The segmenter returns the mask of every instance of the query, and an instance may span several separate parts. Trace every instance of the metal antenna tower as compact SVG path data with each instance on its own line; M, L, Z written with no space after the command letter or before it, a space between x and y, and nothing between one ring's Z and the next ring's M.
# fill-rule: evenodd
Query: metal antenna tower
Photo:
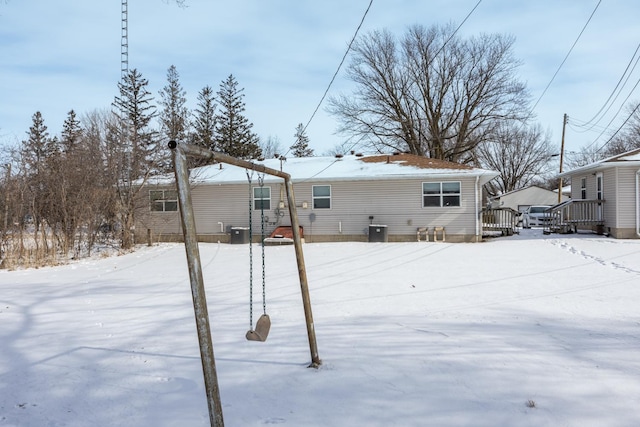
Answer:
M125 80L124 79L129 70L128 59L128 5L127 0L122 0L121 19L121 80Z

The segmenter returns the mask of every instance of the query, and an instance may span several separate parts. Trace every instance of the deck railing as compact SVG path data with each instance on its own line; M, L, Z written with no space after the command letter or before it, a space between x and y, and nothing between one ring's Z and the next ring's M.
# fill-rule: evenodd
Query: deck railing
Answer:
M518 232L518 225L520 218L520 212L517 211L511 208L486 208L481 211L481 218L483 233L488 232L499 232L503 235L512 235Z
M551 207L545 211L545 216L549 216L549 220L543 231L548 234L553 232L560 233L564 233L577 232L578 229L587 229L596 230L604 225L604 216L603 205L606 200L586 200L577 199L567 201Z

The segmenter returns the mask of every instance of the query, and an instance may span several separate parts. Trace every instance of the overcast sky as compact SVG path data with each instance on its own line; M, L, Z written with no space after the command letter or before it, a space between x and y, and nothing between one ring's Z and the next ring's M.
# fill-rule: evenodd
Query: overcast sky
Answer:
M129 0L129 68L137 68L150 83L149 88L158 102L160 89L165 85L167 67L175 64L188 97L188 107L194 108L198 91L207 84L217 90L221 81L232 73L245 91L246 114L260 138L277 137L285 148L291 146L296 125L308 122L338 66L370 0L233 0L186 0L187 7L182 9L169 0ZM81 114L111 106L120 76L121 2L76 0L0 0L0 144L11 144L24 139L34 113L41 110L50 132L57 135L69 109ZM577 150L592 143L599 136L598 127L582 133L575 123L590 121L607 101L640 43L640 2L636 0L604 0L558 75L534 110L540 123L551 132L559 148L564 112L571 118L566 137L567 150ZM515 54L523 63L518 73L528 85L534 102L538 100L594 10L599 0L483 0L459 31L465 37L485 32L515 35ZM384 27L401 36L409 25L460 24L479 0L374 0L361 30L361 34ZM326 100L307 129L311 147L320 155L345 140L334 132L338 123L325 111ZM618 98L597 126L607 126L640 78L640 69L635 69ZM341 70L329 94L349 93L353 88ZM615 130L629 114L624 108L610 126ZM628 100L640 100L640 91L634 92ZM596 145L608 140L605 133Z

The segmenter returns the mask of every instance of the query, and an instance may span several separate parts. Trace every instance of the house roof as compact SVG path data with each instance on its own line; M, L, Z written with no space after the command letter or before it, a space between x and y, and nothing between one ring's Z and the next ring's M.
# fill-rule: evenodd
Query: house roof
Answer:
M544 189L544 188L537 185L530 185L525 187L514 190L491 197L492 200L496 199L500 199L502 197L525 191L530 191L533 189L537 189L552 192L551 190Z
M481 185L498 176L497 172L445 161L407 154L397 155L349 155L341 157L313 157L278 159L269 159L253 162L258 164L290 174L294 183L305 182L349 181L416 178L429 179L459 179L464 176L479 177ZM215 164L192 169L190 176L193 183L247 183L247 171L243 168L225 164ZM173 182L173 174L154 177L149 183L162 184L168 184ZM281 178L267 175L263 178L265 182L280 182ZM253 178L257 180L257 174Z
M572 175L578 173L596 170L600 170L623 165L640 166L640 148L639 148L598 161L563 173L558 175L561 177Z

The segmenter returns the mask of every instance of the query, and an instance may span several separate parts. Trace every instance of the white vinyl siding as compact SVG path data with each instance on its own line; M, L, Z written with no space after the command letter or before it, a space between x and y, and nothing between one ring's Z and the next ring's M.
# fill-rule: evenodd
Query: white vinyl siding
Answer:
M336 238L352 236L365 238L372 215L374 223L388 226L389 235L415 236L417 227L446 227L447 240L458 235L470 241L475 234L476 214L475 201L481 201L479 195L474 195L475 177L456 181L460 183L460 207L423 207L420 192L423 179L366 180L356 181L332 181L330 185L330 209L313 209L313 187L325 187L330 184L306 182L293 183L299 222L304 229L305 236L332 236ZM254 207L246 184L198 184L191 186L194 212L198 234L207 235L223 233L231 227L247 227L249 223L249 208ZM266 231L270 233L278 225L290 225L289 210L285 209L267 210L264 215L268 217ZM182 233L177 212L174 221L161 220L158 215L152 215L153 229L163 233ZM283 183L271 183L272 196L284 192ZM260 227L260 215L253 215L253 227ZM272 208L278 206L274 201Z
M370 222L388 226L389 235L415 235L417 227L446 227L447 236L456 234L469 236L475 234L475 213L474 198L475 176L460 182L460 207L423 207L420 198L421 180L367 180L346 182L336 181L331 183L331 209L314 209L312 217L309 209L297 208L300 223L305 229L305 234L322 235L354 235L363 236L367 232ZM308 183L293 184L296 198L303 205L305 200L312 200L312 185Z

